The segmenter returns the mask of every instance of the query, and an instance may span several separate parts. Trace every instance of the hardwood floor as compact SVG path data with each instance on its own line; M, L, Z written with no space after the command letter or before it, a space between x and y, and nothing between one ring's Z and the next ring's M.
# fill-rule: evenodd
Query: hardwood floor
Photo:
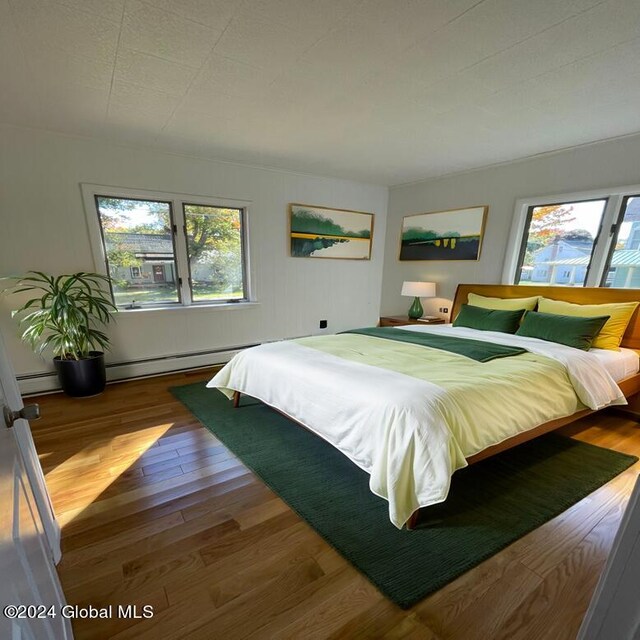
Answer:
M101 608L110 604L153 605L155 615L149 619L76 620L74 626L76 638L251 639L283 638L494 639L566 640L574 638L604 563L640 465L636 465L553 520L518 541L406 612L393 605L229 452L168 392L168 387L210 378L211 372L193 372L111 385L102 396L78 401L55 395L39 397L43 418L31 425L56 512L63 528L63 560L58 567L68 603ZM603 413L585 418L563 430L567 435L621 451L640 454L639 424L622 417Z

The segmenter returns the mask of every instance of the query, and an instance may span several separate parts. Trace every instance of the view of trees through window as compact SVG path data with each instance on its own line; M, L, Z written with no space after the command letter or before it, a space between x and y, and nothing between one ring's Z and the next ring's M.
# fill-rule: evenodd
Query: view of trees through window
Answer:
M573 286L584 286L591 260L595 241L600 229L602 218L606 203L606 199L564 203L530 207L528 229L524 238L519 266L515 284L539 284Z
M242 252L241 210L189 204L183 204L184 211L193 301L204 301L223 297L227 299L244 298Z
M171 206L169 202L151 201L105 197L96 197L97 204L102 230L115 304L119 306L135 306L139 304L152 303L162 304L179 302L177 273L172 231Z
M95 196L115 304L128 307L181 303L181 283L188 283L189 289L183 291L185 297L190 292L192 302L244 299L245 295L242 238L242 209L183 203L180 213L184 216L184 224L177 224L171 201Z

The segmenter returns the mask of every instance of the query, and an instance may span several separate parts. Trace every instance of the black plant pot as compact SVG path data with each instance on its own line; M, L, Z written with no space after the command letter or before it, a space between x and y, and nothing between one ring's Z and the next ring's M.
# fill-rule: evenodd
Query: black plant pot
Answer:
M88 357L77 360L73 359L62 359L58 357L54 357L54 363L61 386L64 392L71 397L84 397L96 395L104 391L106 384L106 372L103 352L91 351Z

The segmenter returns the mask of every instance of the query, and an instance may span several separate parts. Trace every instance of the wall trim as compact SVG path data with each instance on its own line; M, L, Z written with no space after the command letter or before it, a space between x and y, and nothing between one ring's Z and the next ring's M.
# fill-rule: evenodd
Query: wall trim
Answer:
M217 350L184 354L179 354L107 364L107 383L119 382L135 378L166 374L188 370L224 364L240 351L258 344L250 344ZM60 391L57 377L55 372L43 372L29 375L22 375L17 377L19 389L23 396Z

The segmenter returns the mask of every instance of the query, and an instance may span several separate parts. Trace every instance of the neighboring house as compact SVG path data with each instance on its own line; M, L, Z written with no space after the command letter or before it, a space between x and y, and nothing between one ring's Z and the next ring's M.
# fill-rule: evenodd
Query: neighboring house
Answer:
M640 250L636 248L632 249L616 250L613 256L606 282L606 286L614 287L635 288L640 288ZM635 221L634 226L639 225ZM640 226L637 231L640 233ZM638 247L638 241L635 246Z
M154 234L119 232L105 232L105 242L108 254L119 253L120 259L125 265L117 264L116 260L110 259L110 266L111 277L122 282L126 282L128 287L142 287L146 288L167 285L175 285L176 281L173 240L170 234ZM214 264L209 262L195 262L190 265L190 276L195 283L214 283L219 275Z
M636 197L630 200L625 212L625 222L631 222L631 228L624 245L622 249L617 249L614 253L606 281L606 286L640 288L640 198Z
M609 271L607 275L605 286L611 287L630 288L640 288L640 250L636 249L632 250L621 249L623 250L616 250L613 254ZM549 265L556 273L560 272L564 273L568 272L585 273L591 257L588 255L582 257L555 263ZM566 284L559 280L549 280L554 284Z
M525 278L531 282L571 285L576 282L583 283L586 274L592 243L587 241L569 241L560 239L534 252L533 257L533 268L529 270L531 278ZM586 257L586 263L574 263L574 260L580 260Z
M631 229L624 247L626 249L640 249L640 197L635 197L630 200L625 212L625 221L633 223Z
M531 277L522 279L529 279L533 282L569 285L583 283L590 260L592 246L590 242L583 242L559 240L541 249L534 253L534 265L529 271ZM632 198L626 208L624 222L631 222L631 228L623 246L614 250L605 283L606 287L640 288L640 198Z
M115 251L130 254L135 257L137 264L129 266L122 266L110 264L111 273L113 278L127 282L131 286L161 286L167 284L175 284L175 275L173 242L170 235L117 232L108 232L104 234L108 253Z

